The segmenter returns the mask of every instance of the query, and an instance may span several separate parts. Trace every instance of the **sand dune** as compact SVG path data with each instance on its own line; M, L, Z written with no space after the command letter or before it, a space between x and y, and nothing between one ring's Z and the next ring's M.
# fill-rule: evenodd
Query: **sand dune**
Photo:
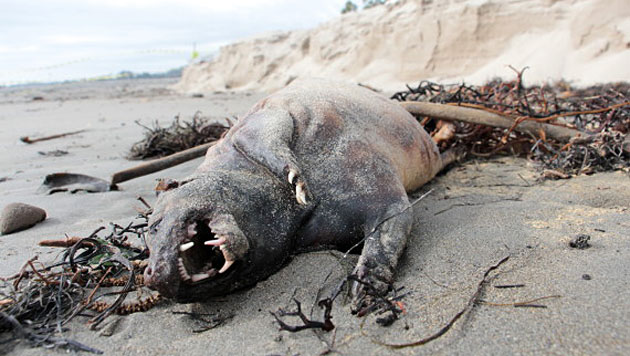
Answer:
M613 81L630 80L630 12L630 2L623 0L598 1L594 0L521 0L499 1L473 0L442 0L438 1L403 1L341 16L314 29L270 34L225 46L214 60L189 66L175 89L185 92L236 90L275 90L297 77L320 76L357 81L388 90L398 90L406 83L414 83L422 79L471 82L479 84L495 76L510 77L515 74L507 65L517 68L529 67L526 78L530 82L552 81L563 78L579 85Z

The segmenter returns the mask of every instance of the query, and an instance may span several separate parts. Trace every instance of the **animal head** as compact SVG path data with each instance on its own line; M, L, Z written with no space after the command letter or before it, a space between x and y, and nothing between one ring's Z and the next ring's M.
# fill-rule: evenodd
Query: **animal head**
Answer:
M282 206L268 188L261 187L261 182L269 182L269 179L250 179L234 176L227 177L215 174L196 178L162 193L156 203L149 221L149 231L146 241L150 252L149 263L145 271L145 284L151 288L158 290L162 295L183 302L199 301L211 296L222 295L253 284L274 272L280 267L288 255L290 244L286 241L295 224L290 213L291 209Z

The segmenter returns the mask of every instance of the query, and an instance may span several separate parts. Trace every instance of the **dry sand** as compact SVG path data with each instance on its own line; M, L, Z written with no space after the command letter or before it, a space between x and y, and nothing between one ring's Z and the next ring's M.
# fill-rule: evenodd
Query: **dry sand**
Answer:
M498 354L628 354L630 347L630 178L623 172L604 173L567 180L537 183L535 168L524 159L505 158L486 161L473 161L450 170L411 196L416 197L432 188L433 192L415 207L415 222L409 246L399 269L396 285L413 292L405 300L407 314L388 329L375 324L373 316L363 320L350 315L349 306L337 302L333 311L334 333L306 331L294 334L279 331L268 311L293 308L291 297L295 294L309 312L320 286L325 285L325 293L343 277L354 259L344 260L339 253L321 252L298 255L283 270L250 289L200 304L183 305L166 303L145 313L112 318L107 333L88 332L82 320L74 321L65 335L104 351L109 355L269 355L317 355L329 347L343 355ZM197 110L216 117L244 113L261 95L220 93L202 98L182 97L162 88L171 82L158 80L150 81L125 81L0 89L0 176L9 178L0 184L0 207L17 200L47 209L49 219L31 229L0 237L0 274L14 274L26 259L37 254L43 262L52 260L59 250L37 247L38 240L69 235L86 236L99 226L112 222L126 223L135 215L138 194L154 202L153 188L157 177L181 178L191 172L200 160L121 184L122 191L96 194L72 194L39 195L35 192L47 173L73 172L108 178L113 172L137 164L123 158L131 145L141 138L141 128L133 121L168 123L177 113L189 118ZM391 351L377 342L410 342L436 332L466 304L486 269L504 257L511 256L485 288L481 299L494 303L515 303L546 296L560 296L536 302L548 308L516 308L512 306L478 305L445 335L424 346ZM190 330L199 326L186 315L175 315L173 311L198 311L235 315L222 326L198 335ZM46 135L80 129L89 129L80 135L28 145L20 142L18 137ZM579 233L590 234L593 247L585 250L570 249L567 242ZM9 352L24 355L62 354L67 351L33 349L21 344ZM70 154L59 157L44 157L37 152L64 149ZM493 285L524 284L524 288L496 289ZM33 96L42 96L44 100L32 101Z
M525 79L530 84L564 79L578 85L630 80L630 1L626 0L421 0L402 0L354 13L346 14L313 29L269 34L224 46L217 57L210 61L187 67L176 89L185 92L205 92L219 90L277 90L297 77L320 76L356 81L386 90L401 90L405 84L415 85L425 79L449 83L465 82L480 85L497 76L512 79L515 74L510 65L519 70L528 66Z

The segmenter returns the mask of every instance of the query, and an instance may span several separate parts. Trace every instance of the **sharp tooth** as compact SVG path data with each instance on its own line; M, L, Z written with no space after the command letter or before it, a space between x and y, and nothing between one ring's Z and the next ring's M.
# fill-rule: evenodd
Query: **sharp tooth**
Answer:
M197 282L210 278L210 275L206 273L199 273L197 274L193 274L191 277L191 281L193 282Z
M229 269L230 267L234 262L235 261L228 260L226 259L225 263L219 271L219 273L223 273Z
M179 246L179 248L180 252L184 252L189 249L193 247L194 246L194 242L190 241L191 242L184 243Z
M204 242L204 245L215 246L219 246L223 245L226 241L226 238L222 236L215 240L209 240Z
M296 172L294 170L290 170L288 174L288 182L291 184L293 184L293 181L296 175Z
M192 223L192 224L188 226L187 231L188 237L190 238L194 237L197 233L196 226L197 225L196 223Z
M219 273L223 273L229 269L230 267L234 262L234 261L229 258L227 254L228 254L228 252L226 246L227 245L221 245L220 248L222 252L223 256L225 260L224 264L219 271Z
M307 204L306 200L306 196L305 191L303 187L303 183L298 183L296 186L296 199L298 203L302 205L306 205Z
M180 276L183 280L190 280L191 278L185 267L184 263L182 258L180 257L178 260L178 268Z

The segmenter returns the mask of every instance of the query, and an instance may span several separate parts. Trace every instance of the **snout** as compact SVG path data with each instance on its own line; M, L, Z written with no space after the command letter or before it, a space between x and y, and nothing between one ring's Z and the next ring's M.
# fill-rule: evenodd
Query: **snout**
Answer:
M171 298L175 297L176 292L178 288L179 281L171 272L169 266L163 263L157 263L150 261L144 272L144 284L149 288L157 291L164 297Z
M144 285L152 289L155 289L156 283L157 281L156 272L152 266L147 266L144 272Z

